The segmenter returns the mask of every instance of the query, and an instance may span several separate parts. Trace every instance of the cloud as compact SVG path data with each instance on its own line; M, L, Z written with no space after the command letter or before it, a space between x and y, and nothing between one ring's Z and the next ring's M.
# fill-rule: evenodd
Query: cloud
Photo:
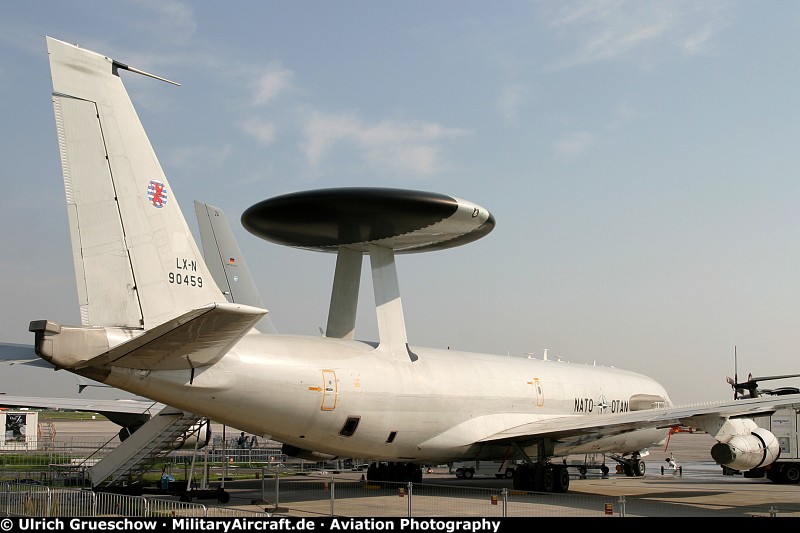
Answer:
M158 35L169 35L175 42L185 42L195 34L197 27L193 8L189 4L176 0L164 0L156 2L145 0L140 0L136 3L144 8L154 12L154 17L147 17L147 30Z
M313 112L308 115L303 129L305 138L301 146L310 167L317 169L336 144L345 144L357 150L365 162L401 173L421 176L432 175L441 170L445 165L441 144L445 140L469 134L469 130L446 128L434 123L385 120L375 124L368 124L353 114L327 114L319 112Z
M291 88L293 73L289 70L284 68L278 63L273 63L267 67L267 69L252 86L254 93L253 100L255 105L260 106L268 104L284 91Z
M574 43L575 49L557 65L564 68L622 57L634 57L638 54L659 54L674 52L685 55L694 55L711 53L716 35L729 24L728 1L680 0L667 2L652 0L581 0L577 2L556 3L553 11L548 15L549 25L557 31L566 42Z
M699 29L693 34L686 37L683 48L685 53L688 55L699 55L706 49L710 48L709 44L714 36L715 32L712 27L704 27Z
M527 87L522 84L509 84L502 88L500 96L497 103L498 108L506 124L510 124L514 119L527 91Z
M562 159L573 159L578 157L584 153L595 141L595 136L585 131L578 131L571 134L566 138L555 142L553 147L555 156Z
M240 127L247 133L256 139L259 144L266 146L272 144L276 137L276 126L272 123L263 121L262 119L255 117L251 117L241 122Z
M648 117L648 113L643 111L636 107L627 100L623 100L616 105L614 115L611 121L606 126L606 130L611 131L615 131L634 121Z
M169 156L170 163L176 167L188 169L199 169L218 168L222 167L233 151L231 146L225 145L212 149L206 146L189 146L174 150Z

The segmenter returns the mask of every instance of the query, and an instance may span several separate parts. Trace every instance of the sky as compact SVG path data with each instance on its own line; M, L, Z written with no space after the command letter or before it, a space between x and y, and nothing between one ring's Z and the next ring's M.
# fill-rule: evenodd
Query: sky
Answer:
M238 222L243 211L259 201L289 192L336 187L390 187L442 193L477 203L495 215L496 228L483 239L455 249L396 257L409 343L518 357L540 357L623 368L649 375L664 384L676 404L728 400L733 394L724 378L800 373L800 241L798 200L800 196L800 3L784 0L770 2L681 0L507 1L499 3L465 0L382 2L352 1L30 1L0 2L0 268L0 342L32 344L29 321L43 319L80 325L52 103L45 35L70 42L179 83L179 87L127 72L121 75L189 224L195 228L192 200L212 203L225 211L275 325L281 333L317 335L326 322L335 256L278 246L248 233ZM0 391L56 394L69 375L1 369ZM372 340L378 338L367 262L355 336ZM800 380L783 380L761 386L798 385Z

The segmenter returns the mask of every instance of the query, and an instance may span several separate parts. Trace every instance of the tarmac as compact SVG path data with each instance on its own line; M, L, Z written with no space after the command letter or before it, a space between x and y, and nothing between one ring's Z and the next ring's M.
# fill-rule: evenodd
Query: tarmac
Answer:
M608 475L603 475L596 463L590 463L585 475L580 475L577 469L570 469L571 479L568 493L559 497L568 498L572 495L602 497L615 502L621 497L643 499L666 504L677 504L704 509L734 510L738 509L759 509L761 516L768 516L768 510L773 509L780 512L779 516L800 516L800 485L776 484L764 478L748 478L741 475L723 475L722 468L713 461L709 453L716 440L704 433L681 432L672 435L664 448L651 449L645 459L647 468L644 476L627 476L617 471L615 462L607 457L604 462L609 468ZM265 510L264 483L261 479L228 481L223 485L232 497L225 507L234 507L246 510ZM58 439L112 437L117 431L117 425L104 420L55 420ZM503 489L511 490L511 480L477 476L470 480L458 479L445 468L439 467L424 475L422 483L447 487ZM308 516L308 513L324 516L330 512L330 503L324 498L313 496L306 503L296 502L281 511L284 516ZM343 471L334 475L338 481L359 481L362 472ZM334 474L319 472L308 478L309 482L325 479ZM567 463L571 465L587 458L571 455ZM227 428L227 439L235 438L239 430ZM211 426L214 435L221 435L221 427ZM678 468L671 469L666 459L672 459ZM208 505L224 505L213 502L202 501Z

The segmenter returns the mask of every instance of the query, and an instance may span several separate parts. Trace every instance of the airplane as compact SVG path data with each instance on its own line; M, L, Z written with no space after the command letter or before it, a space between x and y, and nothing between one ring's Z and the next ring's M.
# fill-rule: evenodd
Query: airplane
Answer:
M696 406L675 406L663 386L648 376L617 368L417 346L408 342L394 255L440 250L473 242L494 230L495 217L478 204L443 194L401 189L350 187L293 192L259 202L245 210L240 219L247 230L269 242L337 255L327 323L323 337L261 332L256 325L269 313L265 307L229 300L214 279L189 229L176 196L159 162L120 77L126 71L166 80L111 58L47 36L53 88L52 98L62 166L82 325L64 325L48 320L30 321L36 354L57 368L281 442L286 454L313 460L347 457L369 459L368 481L422 481L422 465L468 460L523 459L513 476L514 489L564 493L569 489L569 472L558 458L575 453L613 453L628 475L644 475L647 448L663 443L672 427L689 426L705 430L718 441L710 452L718 463L742 470L770 464L780 455L776 437L747 418L789 405L800 405L800 395L751 398ZM378 328L378 340L357 340L354 327L363 259L369 258Z
M784 395L800 393L800 388L787 386L770 389L759 389L757 384L761 381L776 380L780 380L800 377L800 374L790 374L754 377L750 372L746 381L742 382L738 382L738 354L736 346L734 348L734 378L727 376L725 381L733 388L733 400L744 398L755 398L764 394L771 395Z
M734 392L734 399L747 398L755 398L764 395L784 395L800 393L800 388L790 386L778 387L771 389L760 389L757 384L761 381L786 379L800 377L800 374L791 374L755 377L750 372L746 381L742 382L738 382L738 374L733 378L727 377L726 380L731 386Z

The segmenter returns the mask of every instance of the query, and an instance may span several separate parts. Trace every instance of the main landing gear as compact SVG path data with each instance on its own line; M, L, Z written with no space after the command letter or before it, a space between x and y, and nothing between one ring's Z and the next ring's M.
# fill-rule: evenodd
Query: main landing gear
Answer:
M567 492L569 486L570 478L567 466L562 464L553 464L538 462L531 464L526 463L521 465L515 469L513 477L513 486L515 490L519 490L543 492L562 493Z
M422 470L421 466L414 463L390 462L391 463L379 462L369 464L366 477L368 481L410 482L417 483L422 483Z
M612 455L610 457L618 462L617 472L623 472L627 477L638 476L644 476L646 471L646 466L644 461L638 453L634 453L631 457L627 458L622 456Z
M513 486L515 490L560 493L567 492L570 480L567 464L553 464L548 460L553 456L554 444L550 439L540 439L536 444L536 460L533 460L519 444L514 444L518 452L526 461L516 468L513 475Z

